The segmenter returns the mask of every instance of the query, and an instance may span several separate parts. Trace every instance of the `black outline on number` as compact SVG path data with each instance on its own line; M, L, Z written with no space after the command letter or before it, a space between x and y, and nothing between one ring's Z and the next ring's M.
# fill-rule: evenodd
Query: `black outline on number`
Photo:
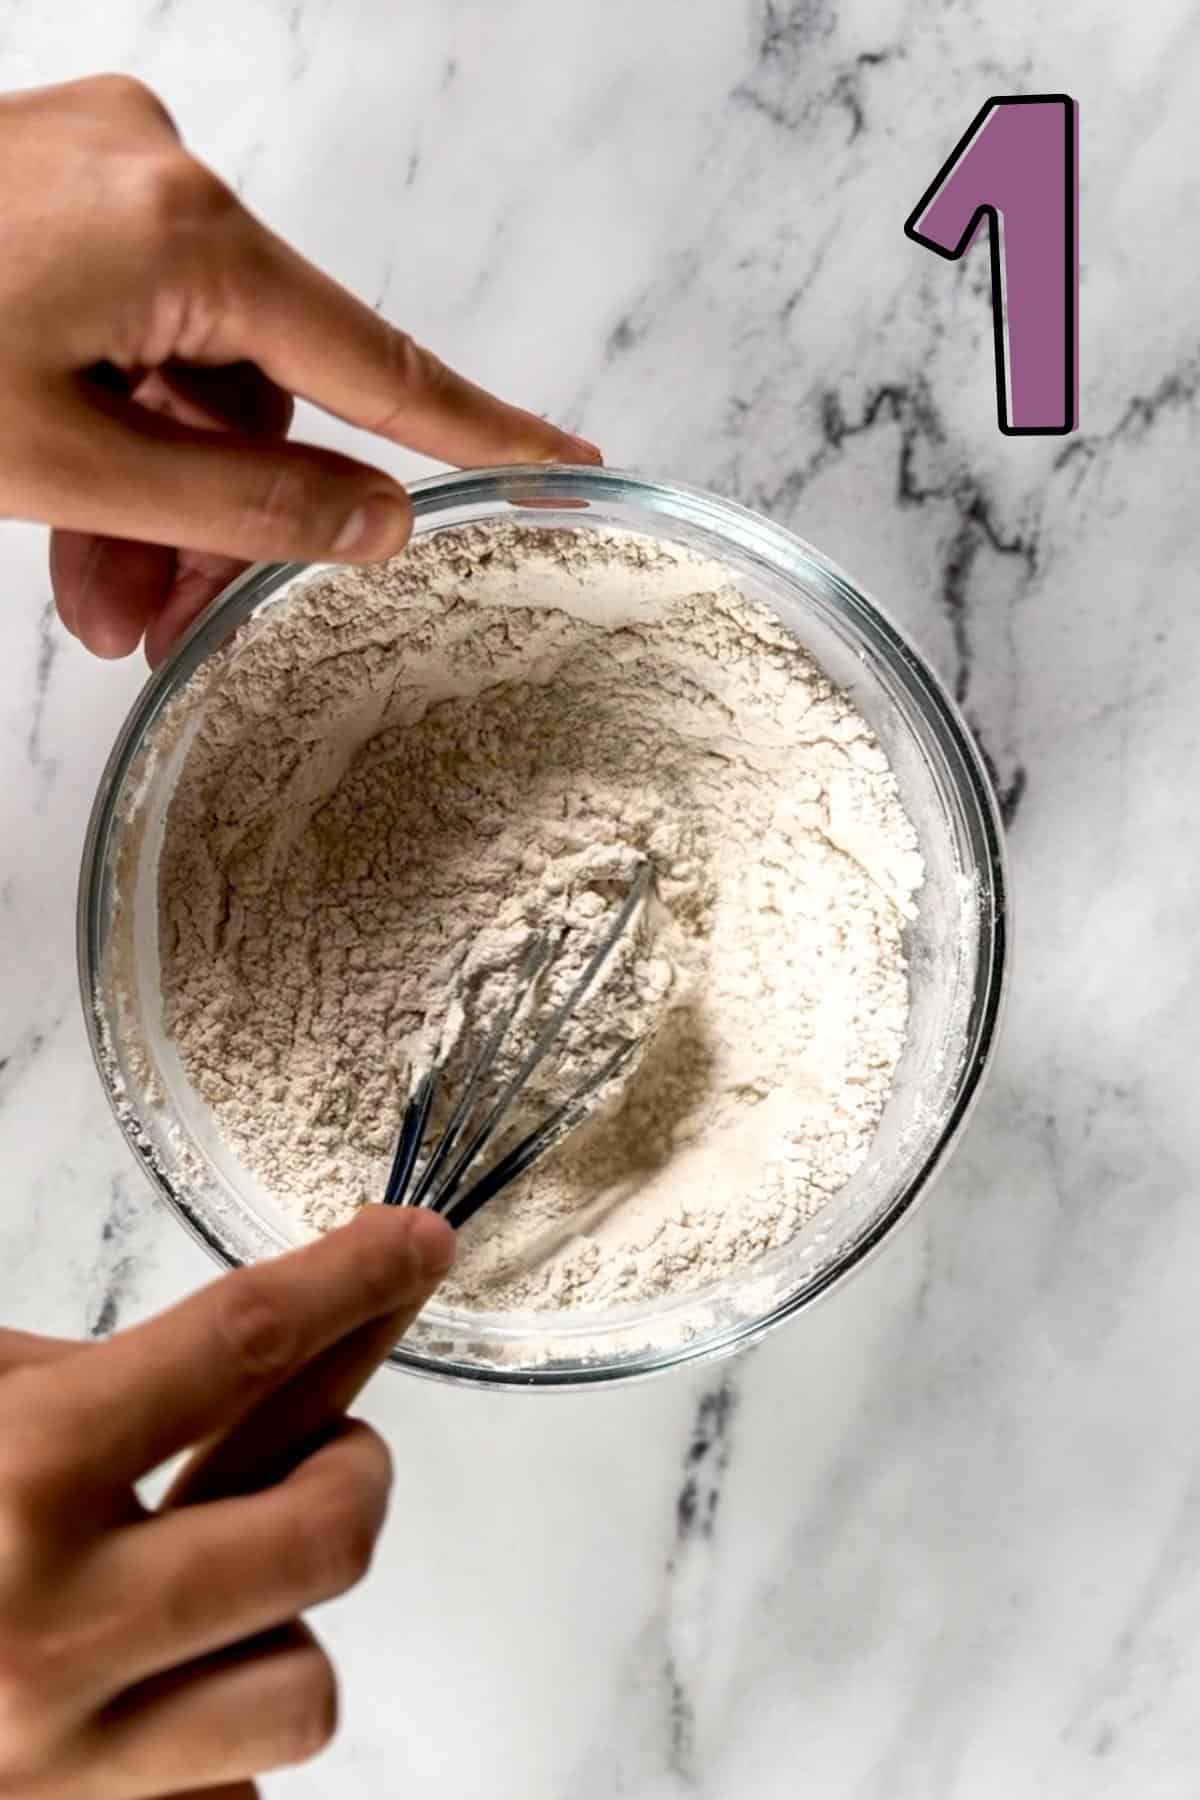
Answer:
M1033 95L994 95L985 102L936 174L902 228L908 238L947 261L962 258L985 216L988 221L998 428L1005 435L1065 435L1077 428L1077 133L1078 103L1065 92ZM1065 229L1066 278L1065 283L1065 362L1064 425L1014 427L1008 415L1006 340L1004 321L999 214L996 206L982 202L971 217L956 248L948 250L917 231L916 222L930 204L993 109L1003 106L1044 104L1051 100L1063 106L1066 137L1064 165L1066 182Z

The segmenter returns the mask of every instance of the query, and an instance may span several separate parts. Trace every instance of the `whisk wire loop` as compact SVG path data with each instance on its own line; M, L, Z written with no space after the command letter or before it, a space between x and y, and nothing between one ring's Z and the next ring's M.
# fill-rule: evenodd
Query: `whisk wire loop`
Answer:
M425 1206L444 1214L457 1228L556 1145L587 1116L593 1097L633 1056L637 1041L623 1043L598 1068L591 1072L551 1115L531 1131L460 1195L465 1178L496 1136L534 1072L559 1039L564 1027L586 996L650 891L654 867L643 860L604 937L474 1130L467 1131L477 1101L516 1020L554 956L563 934L543 934L535 939L522 962L512 995L500 1012L474 1062L444 1132L412 1185L443 1073L441 1062L423 1072L410 1091L384 1196L384 1204Z

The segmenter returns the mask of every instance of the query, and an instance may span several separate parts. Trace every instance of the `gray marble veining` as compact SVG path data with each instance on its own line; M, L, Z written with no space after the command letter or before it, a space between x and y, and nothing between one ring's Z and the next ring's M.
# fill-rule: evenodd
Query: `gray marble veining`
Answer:
M381 1378L367 1405L398 1451L395 1515L369 1586L322 1615L345 1676L345 1730L321 1763L266 1784L267 1793L577 1800L822 1796L822 1800L1185 1798L1200 1760L1200 1378L1197 866L1200 733L1200 517L1193 496L1200 404L1194 140L1200 17L1184 0L980 8L969 0L614 0L608 5L360 0L120 0L82 12L14 0L0 24L0 82L15 86L118 65L154 83L190 140L281 232L470 373L600 442L612 463L708 486L769 513L845 564L918 640L955 690L985 748L1006 808L1017 904L1015 983L995 1075L956 1160L918 1219L852 1284L742 1360L610 1394L500 1398ZM72 925L76 864L93 788L140 671L92 664L53 624L40 533L4 526L6 646L0 680L0 1314L14 1325L85 1334L117 1327L209 1275L209 1264L150 1198L105 1113L76 1009ZM945 264L903 238L900 226L951 145L988 94L1061 88L1081 103L1082 428L1068 440L1006 439L996 430L986 259ZM297 428L342 447L354 434L303 409ZM378 461L411 476L420 460L379 447Z

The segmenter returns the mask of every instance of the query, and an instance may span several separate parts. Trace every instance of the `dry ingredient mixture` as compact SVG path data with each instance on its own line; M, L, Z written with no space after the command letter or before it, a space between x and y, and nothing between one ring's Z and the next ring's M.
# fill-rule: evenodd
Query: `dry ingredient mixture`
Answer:
M768 610L742 596L721 566L629 534L482 526L433 535L381 568L320 573L257 623L212 685L169 812L160 866L160 947L166 1020L187 1072L235 1152L286 1208L319 1231L381 1196L414 1064L440 1044L460 1072L516 975L534 932L566 928L550 980L551 999L589 955L643 859L653 861L654 891L603 983L585 1003L531 1097L535 1118L624 1040L638 1049L587 1124L465 1227L446 1299L473 1307L546 1309L634 1300L697 1286L789 1239L864 1163L905 1038L909 994L901 934L923 877L917 845L884 755L861 716Z

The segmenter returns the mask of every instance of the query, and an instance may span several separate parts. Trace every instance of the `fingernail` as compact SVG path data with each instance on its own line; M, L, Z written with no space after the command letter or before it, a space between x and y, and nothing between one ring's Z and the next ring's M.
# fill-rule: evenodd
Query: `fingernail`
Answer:
M440 1216L429 1211L419 1209L414 1211L410 1228L409 1244L416 1261L419 1273L428 1280L445 1275L455 1259L456 1237L453 1228Z
M603 455L599 448L589 441L576 436L570 436L567 440L574 454L573 460L586 463L603 464Z
M382 555L400 548L406 540L409 524L408 507L394 495L381 493L372 496L352 510L345 520L332 545L335 554Z

